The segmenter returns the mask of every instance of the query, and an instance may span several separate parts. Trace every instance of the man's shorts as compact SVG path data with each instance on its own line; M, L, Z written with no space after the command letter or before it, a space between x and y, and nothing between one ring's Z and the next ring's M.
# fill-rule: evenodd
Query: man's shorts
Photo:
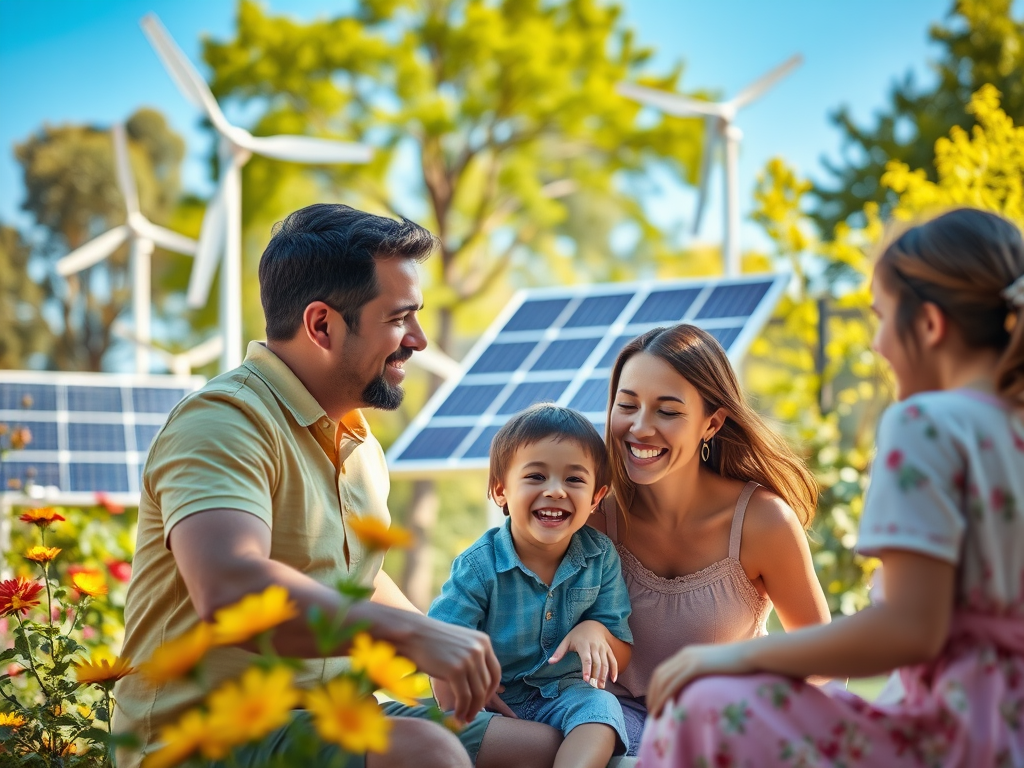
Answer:
M519 718L549 725L560 731L565 736L577 726L590 723L604 724L614 729L619 739L615 754L624 754L630 743L622 708L616 696L605 690L595 688L581 679L563 680L556 698L545 698L537 691L524 701L517 703L506 703Z
M313 729L310 712L296 709L289 724L275 731L255 745L244 747L231 762L232 768L246 768L271 764L276 756L283 754L296 733L308 732ZM343 764L346 768L365 768L365 755L353 755L334 744L322 743L313 762L304 763L303 768L326 768ZM457 734L474 765L490 719L496 715L490 712L481 712ZM429 718L435 710L432 706L408 706L391 701L380 704L384 714L389 717ZM209 763L209 768L224 768L227 764L216 761Z

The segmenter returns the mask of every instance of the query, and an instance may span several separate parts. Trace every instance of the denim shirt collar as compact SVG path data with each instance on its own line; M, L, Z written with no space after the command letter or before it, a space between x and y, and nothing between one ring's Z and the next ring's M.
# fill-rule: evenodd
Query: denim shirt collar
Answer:
M568 549L557 570L551 586L552 588L569 578L588 566L587 560L602 555L602 549L583 529L572 536ZM538 577L522 563L515 549L511 531L511 519L507 518L494 539L495 567L498 573L506 572L518 567L526 574L539 581Z

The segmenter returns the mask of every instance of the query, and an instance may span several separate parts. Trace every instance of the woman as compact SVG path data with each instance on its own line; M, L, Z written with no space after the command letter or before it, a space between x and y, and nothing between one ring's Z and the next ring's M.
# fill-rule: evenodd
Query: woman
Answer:
M858 548L883 560L884 600L834 624L741 643L685 648L656 671L648 692L653 716L640 750L644 768L704 765L864 765L951 768L1024 765L1024 522L1019 500L1024 498L1024 238L1013 223L987 212L960 208L909 230L887 247L875 267L872 291L879 322L874 347L892 366L901 399L885 413L878 429L878 452L862 517ZM846 691L824 691L802 684L807 675L859 676L880 674L898 668L905 693L901 701L871 704ZM705 677L675 694L693 678L711 675L747 675Z
M624 346L612 371L606 438L613 469L613 497L605 504L604 515L592 515L593 524L610 536L618 548L632 604L630 624L635 639L631 663L610 688L622 701L634 755L646 716L645 697L653 669L681 648L692 643L723 643L764 635L766 621L773 604L785 630L829 621L831 615L814 571L804 530L814 514L817 490L813 476L781 439L746 403L725 352L710 334L686 324L649 331Z

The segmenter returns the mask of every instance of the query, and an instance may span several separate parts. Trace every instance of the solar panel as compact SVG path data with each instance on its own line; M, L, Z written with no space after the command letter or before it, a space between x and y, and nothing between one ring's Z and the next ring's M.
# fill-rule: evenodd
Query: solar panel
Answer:
M0 466L0 492L11 487L10 481L55 487L61 492L138 493L142 466L152 441L176 403L203 384L203 378L117 374L0 371L0 423L12 428L28 428L33 439L25 448L7 452Z
M653 328L685 321L706 329L722 344L734 365L740 360L777 303L790 279L788 273L666 281L531 289L518 292L466 356L459 375L447 381L386 453L392 473L424 475L446 470L486 468L491 439L510 415L536 402L552 401L581 410L599 429L603 430L611 369L620 350L629 340Z

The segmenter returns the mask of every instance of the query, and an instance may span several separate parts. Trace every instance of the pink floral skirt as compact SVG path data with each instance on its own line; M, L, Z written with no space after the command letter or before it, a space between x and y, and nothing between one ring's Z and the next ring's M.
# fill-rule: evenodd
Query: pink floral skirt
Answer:
M1024 766L1024 622L1013 620L961 615L955 619L950 641L939 658L929 664L899 670L906 695L895 704L872 704L844 690L830 691L797 680L766 674L737 677L706 677L693 682L658 718L648 720L639 752L641 768L723 768L765 766L851 768L858 766L934 768L975 768Z

